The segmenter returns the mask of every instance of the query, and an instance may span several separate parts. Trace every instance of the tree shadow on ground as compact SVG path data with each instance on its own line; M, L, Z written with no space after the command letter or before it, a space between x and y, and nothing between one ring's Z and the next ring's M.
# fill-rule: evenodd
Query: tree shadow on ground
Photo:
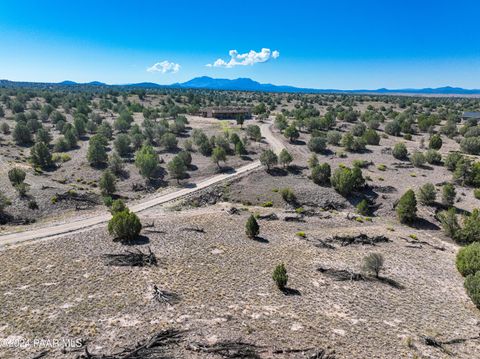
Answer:
M271 176L278 177L286 176L288 175L288 171L285 169L276 167L267 171L267 173L271 175Z
M108 166L108 164L103 162L101 163L95 164L91 164L90 166L95 169L100 170L105 170Z
M301 292L299 290L287 287L286 287L282 289L281 288L282 293L287 296L300 296L301 294Z
M297 140L299 139L289 142L292 143L290 144L301 146L306 145L306 142L302 140Z
M423 218L417 218L410 226L413 228L423 230L439 230L440 228L439 226Z
M298 175L302 174L303 170L307 169L308 167L296 165L294 164L295 165L291 165L286 168L288 172L294 175Z
M128 241L123 241L121 242L122 244L130 246L135 245L144 245L149 243L150 241L149 237L148 237L144 235L140 235L135 238L135 239Z
M219 173L232 174L236 172L235 168L234 168L230 166L225 166L225 165L219 168L218 168L216 172Z
M253 160L253 158L247 155L243 155L241 156L240 156L242 160L252 162Z
M393 279L379 276L380 277L373 277L372 279L381 283L386 284L392 287L393 288L402 290L405 287L398 282Z
M198 166L194 165L195 164L191 164L187 166L188 171L196 171L198 170Z
M185 188L196 188L197 186L197 184L196 183L188 182L184 184L180 187Z
M261 243L268 244L269 242L269 240L265 238L258 236L256 236L252 238L253 240L258 242Z

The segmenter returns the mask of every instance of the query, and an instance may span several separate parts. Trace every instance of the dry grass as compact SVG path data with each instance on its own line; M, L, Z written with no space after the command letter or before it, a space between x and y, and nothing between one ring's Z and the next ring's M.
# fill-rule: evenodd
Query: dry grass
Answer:
M21 336L28 338L86 338L92 351L110 352L114 349L143 339L161 329L171 327L189 330L186 341L210 342L237 339L262 346L287 348L314 347L335 349L339 358L383 358L412 357L414 353L427 358L437 358L443 355L438 349L424 346L419 335L438 335L443 339L473 336L478 333L479 314L464 292L461 278L454 268L455 245L446 243L446 251L438 251L426 246L420 249L408 248L402 238L414 232L420 239L440 244L440 240L423 231L405 230L397 226L395 232L386 230L387 225L379 221L363 224L348 220L341 213L326 219L308 217L306 223L289 223L282 221L261 221L261 240L250 240L243 233L248 212L243 210L241 215L228 215L222 205L177 213L148 211L145 223L155 218L155 232L144 230L150 246L159 259L159 267L130 268L104 266L101 254L121 252L125 247L112 241L103 230L95 230L58 239L7 249L1 253L0 292L2 296L0 337ZM384 276L396 280L406 288L400 290L378 282L336 282L315 270L320 264L341 269L359 270L363 256L373 251L382 253L387 261ZM324 239L333 233L385 234L393 241L375 246L337 246L334 250L316 248L309 239ZM302 294L287 296L277 290L271 278L274 267L281 262L285 263L289 276L288 287L298 290ZM177 294L182 298L178 304L166 306L152 300L153 285ZM448 347L460 358L473 358L479 356L479 342L470 341ZM33 349L18 350L1 348L1 357L26 357L26 351L39 352ZM175 357L201 357L200 353L184 352L184 346L174 350ZM185 226L204 228L206 233L183 231ZM306 240L295 237L297 231L306 232ZM66 357L56 350L47 357ZM267 214L272 209L254 208ZM266 351L262 357L271 357ZM280 216L281 210L273 208Z

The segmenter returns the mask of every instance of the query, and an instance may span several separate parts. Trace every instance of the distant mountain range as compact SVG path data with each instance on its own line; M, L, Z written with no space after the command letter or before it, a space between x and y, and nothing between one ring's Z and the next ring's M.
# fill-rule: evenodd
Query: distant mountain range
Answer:
M249 91L300 93L333 93L396 94L429 95L480 95L480 89L467 89L456 87L423 88L419 89L412 88L398 89L389 89L383 88L371 90L367 89L347 90L302 88L290 86L285 86L269 84L263 84L248 78L226 79L218 79L205 76L195 78L186 82L168 85L164 85L148 82L118 85L109 85L101 82L95 81L87 83L77 83L73 81L65 81L58 83L17 82L5 80L0 80L0 86L5 87L40 87L45 88L57 86L66 87L90 87L111 87L157 89L199 89L222 90Z

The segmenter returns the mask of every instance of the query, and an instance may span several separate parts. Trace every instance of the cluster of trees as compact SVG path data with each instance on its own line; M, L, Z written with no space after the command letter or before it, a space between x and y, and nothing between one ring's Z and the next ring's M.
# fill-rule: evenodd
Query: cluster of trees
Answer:
M327 163L320 164L316 155L312 155L309 159L308 164L311 170L311 174L310 177L315 184L322 185L327 185L331 184L336 191L345 197L349 196L352 192L360 190L364 185L365 183L360 166L355 164L352 168L343 165L336 169L332 173L330 165Z

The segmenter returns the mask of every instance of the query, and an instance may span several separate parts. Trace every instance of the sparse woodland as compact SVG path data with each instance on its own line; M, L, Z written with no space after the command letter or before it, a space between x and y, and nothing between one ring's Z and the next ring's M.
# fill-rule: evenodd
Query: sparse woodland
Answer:
M0 218L2 232L27 229L57 220L67 221L99 211L109 211L112 217L104 229L89 229L88 236L77 235L0 251L4 269L0 279L0 293L13 293L35 323L28 325L9 300L0 310L0 317L6 318L5 336L23 335L37 329L48 337L47 327L41 327L34 311L45 305L51 331L86 339L82 352L62 354L87 358L128 358L136 351L150 355L148 336L160 354L236 357L285 357L302 352L313 358L353 357L392 357L396 352L408 357L438 357L448 352L467 359L479 355L478 323L480 318L480 126L478 119L462 119L463 112L480 111L479 98L320 94L295 94L194 90L155 90L123 87L81 86L52 88L15 86L0 88ZM264 167L197 192L168 205L137 214L129 209L131 204L190 186L220 173L229 173L256 160ZM34 292L31 305L25 292L19 290L23 285L36 287L27 276L35 273L31 265L38 259L60 277L47 302ZM254 119L218 120L196 116L198 109L210 106L251 106ZM261 126L272 122L272 135L285 147L276 153L262 137ZM123 352L106 337L116 335L133 340ZM378 334L387 345L369 354L378 343L369 341ZM214 346L205 338L227 337L223 343ZM275 334L281 336L286 347L269 341ZM58 313L72 315L61 324L54 319ZM368 330L349 333L349 328L359 323ZM67 311L72 302L81 303L77 313ZM182 331L158 331L173 324ZM60 352L48 351L47 357L62 357ZM441 311L442 318L430 319ZM66 275L79 281L68 282Z

